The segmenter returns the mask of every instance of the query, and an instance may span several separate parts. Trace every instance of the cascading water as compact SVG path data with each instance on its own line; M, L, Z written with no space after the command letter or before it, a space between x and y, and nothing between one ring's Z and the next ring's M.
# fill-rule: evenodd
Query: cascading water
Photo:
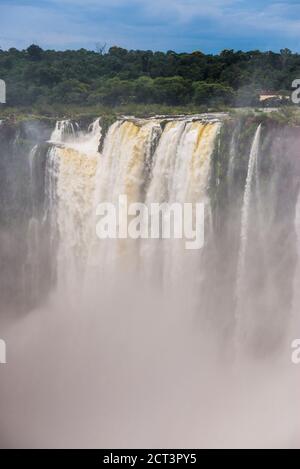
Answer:
M247 289L246 280L246 262L248 238L249 234L250 213L252 206L254 189L255 184L257 184L257 167L261 135L261 125L259 125L256 131L251 148L249 159L247 176L243 201L241 220L241 228L240 247L238 259L237 275L236 298L237 303L236 308L236 336L237 348L240 339L243 317L240 316L243 309L242 305L245 298L245 290Z
M181 121L167 124L153 159L153 176L146 197L147 204L156 203L205 203L207 211L209 210L207 194L210 174L210 163L220 125L218 122L198 122ZM163 241L163 245L148 241L144 247L144 253L156 267L160 258L163 283L176 282L181 284L188 271L193 271L197 275L191 263L194 258L199 267L199 257L184 251L183 240L174 240L170 242Z
M295 203L299 190L299 157L300 137L296 131L260 123L258 116L236 122L227 115L169 116L148 119L122 118L108 126L103 118L95 120L89 127L66 120L56 123L54 131L30 143L26 159L17 155L21 139L12 133L3 153L10 156L0 160L1 226L0 258L4 265L18 265L28 315L22 315L5 330L9 347L12 342L12 363L7 370L5 384L0 386L0 410L7 432L7 441L12 441L15 434L23 446L52 447L167 447L298 446L298 429L293 410L285 402L287 385L281 387L281 376L290 384L290 371L279 367L290 359L284 346L292 308L296 316L299 302L297 291L298 274L295 257L299 244L294 234L298 232L299 200L295 222ZM161 204L205 203L205 245L200 251L187 251L181 239L132 239L99 240L96 235L96 210L99 203L108 202L117 205L119 195L126 195L129 203ZM26 188L21 218L13 183L18 165L23 166L17 183ZM18 242L10 243L9 235L17 229L25 240L18 252ZM232 347L241 354L241 367L233 373ZM14 246L15 257L9 257L7 246ZM272 365L280 353L286 354L279 364ZM0 125L0 143L6 139ZM281 427L282 415L289 416ZM271 389L275 404L268 397ZM25 435L19 428L29 428ZM1 296L7 286L1 285Z
M66 141L72 140L76 138L79 127L77 123L74 123L70 120L63 120L57 122L54 130L51 136L51 141L55 143L65 142Z
M123 264L128 269L142 268L141 275L151 267L147 262L147 256L151 264L157 256L154 251L157 247L151 240L140 243L125 239L115 242L110 240L99 243L95 236L95 215L97 203L108 201L117 205L119 194L126 195L128 203L184 203L208 202L207 193L210 174L210 159L213 152L215 140L220 127L219 122L205 122L183 119L167 122L163 131L158 118L148 121L132 121L128 120L116 122L108 131L101 157L95 150L87 151L91 142L95 137L99 144L101 133L96 122L91 129L91 136L86 136L81 140L70 141L61 148L53 150L58 155L59 167L57 179L58 211L58 224L60 239L59 263L66 268L63 278L76 276L76 272L85 272L91 281L89 269L93 265L107 277L110 270L121 269ZM166 283L171 277L175 280L180 270L180 262L185 263L184 249L182 243L164 243L163 254L153 271L162 271ZM183 271L188 268L188 261L186 267L182 266Z
M49 142L56 142L49 150L46 169L46 204L51 220L51 232L58 238L57 255L57 286L64 291L68 290L72 298L72 289L76 289L76 283L86 268L89 246L91 239L91 223L96 170L98 159L100 155L98 150L102 131L99 118L89 128L87 134L76 134L74 125L68 121L58 122Z
M119 195L126 195L129 203L145 202L149 206L153 203L204 203L206 212L206 238L212 235L208 228L211 209L209 193L212 159L222 122L208 116L203 118L155 119L148 120L126 119L115 122L107 132L101 155L99 151L102 131L100 118L88 127L88 132L75 133L75 125L68 121L58 122L50 139L51 146L48 151L45 180L45 209L44 216L50 224L50 234L52 250L56 245L56 271L58 288L69 291L72 298L77 282L90 285L114 275L124 269L166 288L170 286L196 297L209 275L210 267L201 261L202 253L187 252L182 240L145 240L135 241L126 239L99 241L95 233L97 204L108 201L117 205ZM253 236L250 229L255 216L259 238L263 236L263 215L258 168L258 159L262 126L258 125L251 146L241 212L241 227L235 292L236 304L236 324L235 341L240 342L247 326L249 309L253 308L249 302L247 290L251 289L247 264L249 236ZM239 125L232 135L229 148L227 183L234 184L234 164L237 164L236 141ZM31 232L29 252L40 250L31 244L40 237L36 231L38 222L35 215L29 224ZM37 152L36 148L29 155L31 171ZM38 276L35 258L31 270Z
M142 202L144 197L144 189L147 179L148 166L151 154L151 143L156 141L157 136L161 133L159 123L154 120L149 122L137 122L125 121L114 124L109 131L104 145L103 154L99 162L97 170L95 192L95 210L98 203L110 201L110 202L117 205L119 195L126 195L128 204ZM134 268L138 261L138 243L133 243L129 240L122 240L118 242L102 242L101 246L95 248L92 253L91 263L95 262L102 265L101 269L105 271L111 268L115 269L116 261L119 258L119 268L126 263L126 269Z
M237 140L238 136L241 132L241 124L242 123L238 122L237 126L233 129L229 148L229 157L227 173L227 179L228 191L229 195L231 195L233 186L234 186L234 174L236 166L236 159L238 155L237 146Z

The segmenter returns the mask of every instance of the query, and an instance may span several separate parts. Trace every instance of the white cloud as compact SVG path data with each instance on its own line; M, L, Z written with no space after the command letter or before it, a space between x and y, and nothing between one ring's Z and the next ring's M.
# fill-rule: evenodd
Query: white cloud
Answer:
M254 4L245 0L135 0L50 0L50 1L79 6L83 8L91 7L101 12L101 8L135 7L141 11L146 18L158 18L162 21L173 23L186 24L201 18L216 21L216 27L226 30L230 26L229 32L243 31L244 34L251 34L251 28L261 32L266 31L285 34L288 36L300 37L300 32L299 28L300 20L300 9L299 2L288 1L286 2L281 1L277 2L271 1L258 2Z
M237 28L235 33L254 34L257 32L263 32L267 34L275 34L277 39L278 35L282 35L282 42L289 38L300 38L300 6L296 4L284 3L273 3L264 7L265 8L250 9L246 11L238 10L231 12L230 17L224 19L227 23L231 23Z
M45 47L61 48L82 47L93 47L97 41L106 41L110 44L117 44L131 48L176 48L181 50L193 48L197 44L212 44L223 36L224 48L235 39L239 49L239 40L249 39L253 44L259 35L260 41L256 47L261 48L263 44L270 44L282 41L282 47L289 46L289 41L295 43L300 37L300 3L266 1L262 2L257 0L251 3L244 0L97 0L40 0L39 4L32 2L32 6L26 6L20 2L1 0L0 32L0 46L5 47L17 46L24 47L35 41ZM265 43L261 42L264 33Z

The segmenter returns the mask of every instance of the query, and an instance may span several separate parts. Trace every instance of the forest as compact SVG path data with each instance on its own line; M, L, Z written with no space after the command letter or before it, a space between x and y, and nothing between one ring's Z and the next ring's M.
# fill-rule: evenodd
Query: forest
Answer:
M219 55L207 55L199 51L188 53L142 51L138 50L127 50L120 47L100 48L96 51L82 49L61 51L44 50L35 44L24 50L11 49L7 50L0 50L0 78L7 82L7 106L12 107L32 107L43 110L46 116L47 111L56 106L105 106L111 108L131 104L178 106L209 106L213 108L254 106L259 104L259 95L264 91L290 94L292 81L300 76L300 54L294 54L288 49L283 49L278 53L272 52L223 50Z

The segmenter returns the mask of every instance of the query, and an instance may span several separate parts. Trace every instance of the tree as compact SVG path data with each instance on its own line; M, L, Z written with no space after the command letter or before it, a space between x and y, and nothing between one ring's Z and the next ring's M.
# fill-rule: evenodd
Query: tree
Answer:
M8 102L13 106L30 105L42 102L50 106L56 102L63 104L75 103L79 105L96 102L112 106L125 103L155 103L173 106L179 105L200 104L217 106L225 104L236 105L257 105L258 90L264 89L275 91L290 91L291 81L300 76L300 55L292 53L289 49L282 49L280 53L253 51L248 52L229 50L225 50L219 55L206 55L199 51L191 53L177 53L171 50L166 53L140 50L128 50L115 46L106 51L106 44L98 42L94 51L84 49L63 51L45 50L34 44L23 50L12 48L7 51L0 49L0 77L8 83Z
M39 46L33 44L27 48L27 53L29 57L31 60L35 60L37 61L42 59L43 51Z
M153 100L154 86L154 80L149 77L143 77L145 76L141 77L135 81L135 99L137 103L146 103L144 104L151 103Z
M234 93L232 88L225 85L212 83L201 82L197 82L193 84L194 95L193 98L195 104L202 105L212 105L227 104L231 104L234 97Z
M125 49L120 47L114 46L109 49L109 55L115 56L119 58L124 58L128 53L129 52Z
M154 81L154 97L154 102L161 104L174 105L183 104L189 101L189 96L191 89L189 82L180 77L176 77L164 78L156 78Z

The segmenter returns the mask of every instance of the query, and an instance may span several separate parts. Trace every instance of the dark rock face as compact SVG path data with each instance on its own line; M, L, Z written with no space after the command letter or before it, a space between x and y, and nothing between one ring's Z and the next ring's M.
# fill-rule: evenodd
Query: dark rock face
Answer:
M22 311L27 309L26 300L26 283L25 268L27 260L28 248L27 230L32 208L31 198L32 190L31 171L29 157L33 147L49 139L51 132L51 126L37 121L27 121L22 123L16 124L9 122L3 122L0 126L0 264L1 268L0 283L0 313L5 314L11 311ZM43 188L39 187L40 194L35 193L35 197L42 198Z

